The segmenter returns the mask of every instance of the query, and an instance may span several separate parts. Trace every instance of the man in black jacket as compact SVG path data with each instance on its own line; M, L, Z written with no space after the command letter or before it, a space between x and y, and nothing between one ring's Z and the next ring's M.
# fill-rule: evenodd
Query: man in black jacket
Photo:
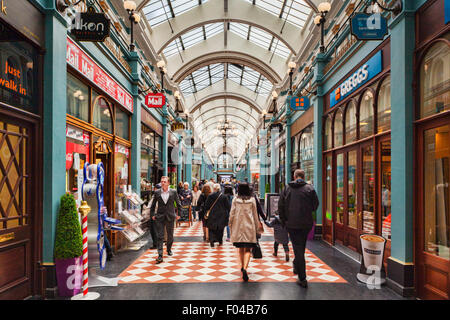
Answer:
M168 255L172 256L171 248L173 243L174 225L175 219L179 220L174 204L175 202L177 208L181 208L181 204L176 190L169 189L169 179L166 175L161 178L161 189L155 191L154 198L151 205L150 210L151 219L155 220L155 225L158 239L157 243L158 249L158 257L156 261L157 264L163 262L163 251L164 229L166 229L167 237L166 246ZM155 211L156 204L158 204L158 208L155 214Z
M305 288L307 287L306 273L305 252L307 237L313 225L313 221L312 212L317 210L319 203L317 195L313 187L304 181L305 173L301 168L294 171L294 181L290 182L288 186L281 193L278 205L278 210L280 219L287 229L293 246L295 258L293 262L294 268L294 273L298 273L298 279L297 283L301 286Z

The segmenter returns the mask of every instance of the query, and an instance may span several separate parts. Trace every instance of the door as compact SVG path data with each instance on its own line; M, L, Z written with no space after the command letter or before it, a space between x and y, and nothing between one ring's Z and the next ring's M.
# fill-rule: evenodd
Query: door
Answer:
M450 193L449 189L450 179L450 116L430 124L418 128L418 151L417 155L418 171L418 185L416 219L417 223L416 234L416 264L417 275L416 280L418 296L422 299L449 299L450 293Z
M0 299L22 299L31 295L33 290L34 272L33 268L34 264L32 251L35 244L33 237L35 214L32 197L35 197L38 192L31 193L32 179L35 164L31 161L31 146L36 142L33 127L22 121L7 117L0 113Z
M94 159L95 164L102 162L105 170L105 176L103 192L104 204L107 208L110 215L113 216L114 209L113 202L113 182L112 178L113 176L112 155L112 151L111 142L101 137L93 137L95 142L93 147Z

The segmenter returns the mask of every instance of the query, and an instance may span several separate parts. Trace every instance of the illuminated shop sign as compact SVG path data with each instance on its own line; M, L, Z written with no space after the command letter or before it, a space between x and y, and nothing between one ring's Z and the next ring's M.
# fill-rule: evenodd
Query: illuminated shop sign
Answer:
M375 76L382 71L382 52L378 51L376 54L344 81L335 89L331 92L330 97L330 108L331 108L344 99L353 92L371 79Z

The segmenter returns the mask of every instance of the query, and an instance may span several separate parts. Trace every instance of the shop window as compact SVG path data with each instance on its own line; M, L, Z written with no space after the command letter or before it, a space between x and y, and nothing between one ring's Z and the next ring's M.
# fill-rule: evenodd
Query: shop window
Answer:
M89 122L89 87L76 78L70 74L67 74L67 113L75 117L84 121Z
M348 223L349 227L356 229L357 227L357 187L358 183L357 174L357 150L348 151L347 181L348 185L347 186L347 190L348 194L347 197L348 219Z
M356 140L356 122L357 124L356 115L356 106L355 104L352 100L348 105L347 107L345 121L345 128L346 144L353 142Z
M341 153L336 156L336 171L337 169L336 182L336 222L343 224L344 222L344 155L345 154Z
M111 108L108 102L102 97L98 97L96 93L93 96L94 107L93 110L93 125L98 128L102 130L112 134L113 132Z
M360 104L359 123L360 135L359 139L363 139L372 135L373 135L373 108L374 96L371 90L367 90L363 95Z
M300 141L300 161L301 165L300 166L305 172L305 180L309 183L313 183L314 175L314 165L313 146L314 142L313 141L313 128L314 127L310 126L305 129L301 136Z
M390 140L381 143L381 196L382 214L381 212L382 220L382 236L387 239L391 239L391 144Z
M298 154L299 146L299 135L296 135L295 137L291 139L292 157L292 163L294 164L298 162L299 160Z
M420 105L420 117L422 118L445 111L450 110L450 47L445 43L439 42L430 49L423 60L420 71L420 94L421 98Z
M390 129L391 107L391 96L390 75L384 79L379 91L378 95L377 108L377 132L379 133L391 130Z
M325 126L324 145L324 150L327 150L332 148L332 133L331 118L327 118L326 123L325 121Z
M120 109L120 108L116 107L115 123L115 127L116 135L117 135L127 140L129 140L129 115L125 112Z
M343 145L343 118L342 111L340 110L338 110L335 117L334 124L334 147L338 147Z
M333 168L332 167L332 156L327 154L326 159L326 209L325 218L330 221L332 220L333 203L332 198L333 194L332 177Z
M449 260L450 258L450 215L449 204L450 194L449 190L450 178L450 125L446 125L440 127L427 130L424 133L424 143L423 150L425 151L423 156L424 162L423 166L424 170L423 176L424 182L423 186L424 208L424 229L423 231L425 252Z

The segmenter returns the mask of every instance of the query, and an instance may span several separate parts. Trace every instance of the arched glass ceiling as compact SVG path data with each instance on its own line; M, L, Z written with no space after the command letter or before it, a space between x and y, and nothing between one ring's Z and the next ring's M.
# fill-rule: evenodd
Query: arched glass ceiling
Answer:
M303 28L305 24L308 17L312 10L305 1L299 0L244 0L251 3L276 16L300 28Z
M258 72L246 66L226 63L227 64L213 64L200 68L193 72L180 82L179 86L185 97L197 92L215 83L224 79L226 74L226 78L239 84L260 95L266 96L271 92L273 85L268 79Z
M151 27L154 27L166 21L192 9L202 4L207 2L209 0L153 0L142 9Z
M242 23L231 22L227 24L227 29L237 35L285 59L290 55L291 51L282 41L265 31L257 27ZM217 23L207 24L189 31L185 33L170 43L163 51L164 56L168 58L202 42L222 32L223 34L224 24L220 22Z

